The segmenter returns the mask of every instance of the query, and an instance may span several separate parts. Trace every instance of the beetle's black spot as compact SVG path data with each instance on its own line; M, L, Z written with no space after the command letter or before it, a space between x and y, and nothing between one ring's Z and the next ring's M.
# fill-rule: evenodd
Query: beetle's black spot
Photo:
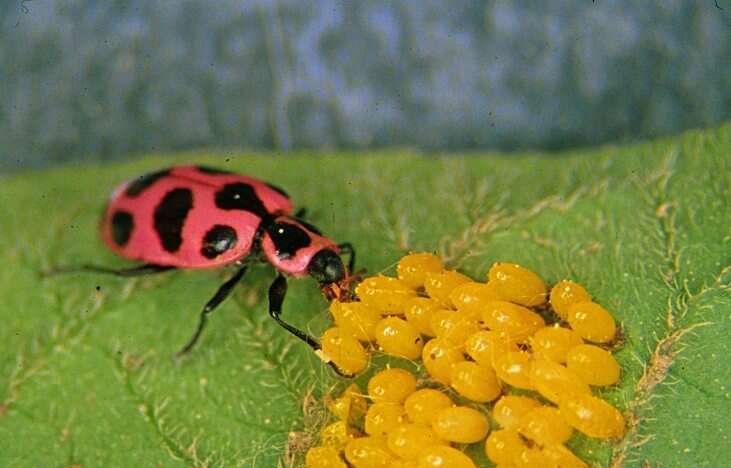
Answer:
M193 195L191 190L183 188L177 188L167 193L156 208L154 214L154 226L164 249L169 252L173 252L177 251L182 243L182 229L186 218L193 205Z
M275 191L287 198L290 198L287 192L286 192L281 188L275 185L269 183L265 183L265 185Z
M309 235L300 227L289 223L270 223L265 229L273 242L279 258L288 258L294 256L299 249L309 246L311 242Z
M112 239L120 247L124 246L129 240L134 229L134 220L132 214L126 211L119 210L115 212L112 218L111 223Z
M198 165L200 166L196 166L197 170L202 173L214 175L233 174L229 171L223 170L203 165Z
M170 169L166 169L143 175L131 182L125 191L125 195L131 197L135 197L139 195L144 191L151 186L158 180L166 176L170 173Z
M235 247L237 240L236 232L232 227L225 225L214 225L206 234L203 240L203 245L201 249L201 253L205 258L213 259L226 251Z
M322 233L318 228L311 224L305 221L300 218L294 218L296 219L298 223L302 224L305 228L314 233L318 235L322 235Z
M226 185L215 194L215 203L217 207L226 210L244 210L252 212L262 218L266 218L269 214L263 203L256 194L252 186L244 183L233 183Z

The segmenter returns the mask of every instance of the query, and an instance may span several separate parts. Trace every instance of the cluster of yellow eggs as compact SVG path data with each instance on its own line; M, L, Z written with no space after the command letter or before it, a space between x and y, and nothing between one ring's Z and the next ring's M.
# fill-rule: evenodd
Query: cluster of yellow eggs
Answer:
M425 252L404 256L397 265L397 278L380 275L364 279L356 288L357 302L332 302L330 309L336 326L326 331L322 338L323 355L346 374L357 374L367 367L371 350L376 349L384 353L422 363L429 377L422 383L429 388L417 389L416 378L403 369L387 369L370 379L368 396L373 403L367 410L364 429L368 437L355 437L356 428L347 429L354 440L343 445L345 458L355 467L395 466L391 460L385 464L358 461L355 446L377 447L396 461L402 459L405 467L474 466L472 461L448 443L470 444L485 441L485 454L499 466L587 466L563 445L575 429L593 438L614 438L624 433L625 420L617 409L592 394L591 386L607 386L618 382L620 367L606 347L615 340L616 326L610 313L594 301L581 285L564 279L549 290L542 278L524 267L509 263L495 263L489 270L486 282L477 282L456 271L445 269L440 257ZM386 375L408 383L409 392L398 395L401 400L384 402L371 391L371 382L384 380ZM409 399L425 395L430 420L417 419L407 411ZM407 435L425 442L406 457L391 439ZM374 419L393 422L396 432L373 430ZM455 406L445 387L451 389L474 406ZM441 457L462 455L462 463L439 464ZM492 406L492 419L500 428L489 435L487 412ZM415 459L414 453L430 454L429 450L441 450L445 454ZM341 465L309 463L307 467L322 468ZM346 425L358 411L339 421ZM510 395L510 388L520 389L521 395ZM353 399L358 392L351 388L348 398Z
M489 423L485 414L471 407L455 405L452 399L440 390L428 388L417 389L417 378L408 370L397 368L388 368L376 374L369 380L367 395L363 395L355 383L348 387L342 395L328 401L328 407L338 420L324 427L321 432L320 445L309 450L306 455L306 468L343 468L350 466L361 468L387 467L392 468L421 468L434 467L475 468L473 461L460 450L451 446L452 443L473 443L484 439L489 431Z

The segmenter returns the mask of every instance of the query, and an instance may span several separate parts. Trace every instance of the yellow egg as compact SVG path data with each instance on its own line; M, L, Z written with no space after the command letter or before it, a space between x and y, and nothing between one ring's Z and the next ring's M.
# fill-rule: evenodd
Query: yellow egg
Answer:
M510 385L523 389L534 389L529 376L532 360L531 354L523 351L515 351L506 353L497 358L495 362L495 370L498 377L502 380Z
M466 354L482 366L494 368L496 359L506 353L519 350L515 342L504 337L498 331L488 331L482 330L471 335L466 339L464 349Z
M471 281L459 285L453 289L449 296L450 302L455 308L461 312L479 316L486 303L497 300L503 300L494 284L488 284Z
M356 293L361 302L377 310L381 313L393 313L397 314L402 313L403 304L409 299L416 296L416 291L396 278L380 275L364 279L356 288Z
M579 302L574 304L569 308L568 321L572 329L577 332L580 336L588 341L599 343L606 343L612 341L616 333L616 325L614 320L610 313L603 307L593 302Z
M571 427L563 419L558 409L554 407L545 406L541 406L531 410L521 418L518 427L518 432L528 439L532 440L540 446L562 444L567 441L573 432Z
M580 459L567 448L562 445L550 445L542 448L541 451L552 461L560 468L586 468L589 466Z
M585 383L575 374L562 365L544 358L537 357L532 363L529 374L530 381L533 387L545 398L555 403L559 403L562 397L566 395L575 393L590 394L591 392L589 386Z
M401 404L386 402L378 402L371 405L368 409L365 418L365 432L370 435L374 436L378 436L386 434L399 424L405 421L405 413L404 408Z
M591 297L584 287L579 284L569 280L561 280L550 290L550 303L557 315L564 320L567 320L570 307L574 304L580 302L591 301Z
M495 400L500 395L502 388L500 383L495 373L492 368L483 367L474 362L466 361L456 363L453 367L450 380L450 386L461 395L470 400L483 403Z
M403 306L403 309L406 320L415 327L420 334L433 337L435 334L431 327L431 318L434 312L442 308L438 302L432 299L423 297L415 297L406 301Z
M397 266L397 274L399 279L405 284L413 288L418 288L423 287L426 273L440 273L443 269L443 264L441 259L436 255L429 253L413 253L403 257L399 262Z
M485 453L491 461L497 464L502 464L509 465L516 458L529 446L526 443L521 437L515 429L502 429L492 432L488 437L485 444Z
M423 340L415 327L405 320L398 317L391 316L384 318L377 323L375 335L377 343L385 353L413 360L418 358L421 354L424 344Z
M525 341L537 331L545 326L545 322L541 316L525 307L504 301L493 301L486 304L482 313L483 324L492 330L499 332L504 336L509 339L517 341Z
M458 311L443 309L437 309L432 314L430 324L435 336L439 337L456 345L461 348L466 339L480 329L478 317L468 315Z
M336 300L330 304L330 310L336 325L360 341L370 342L375 339L375 331L376 325L381 318L380 312L362 302L340 302Z
M424 287L428 296L437 301L444 306L450 307L451 303L449 296L456 287L464 283L471 282L470 278L456 271L450 270L446 270L440 273L426 273Z
M404 406L406 413L411 421L415 423L430 425L435 415L442 409L454 406L454 404L448 396L440 391L428 388L417 390L405 399Z
M345 421L340 420L333 423L328 424L321 430L320 437L321 444L324 446L328 446L333 447L339 450L343 448L349 441L355 437L354 431L351 429Z
M476 468L476 466L470 458L462 452L452 447L441 445L437 445L424 450L418 460L417 468Z
M532 410L540 406L540 402L532 398L523 396L511 395L505 395L498 400L493 409L492 413L493 417L500 426L507 429L517 429L521 419Z
M565 363L567 354L571 348L583 344L582 338L575 332L570 329L554 325L542 328L536 331L533 336L529 339L533 353L559 363Z
M373 402L384 402L401 403L411 394L416 390L416 377L410 372L404 369L396 368L388 368L377 373L368 381L368 394Z
M426 425L413 423L404 423L395 427L389 432L387 441L389 450L398 456L405 459L417 459L424 450L435 445L442 445L447 444L437 436L431 427Z
M426 343L422 351L422 361L427 371L433 379L448 386L451 378L452 368L457 362L465 361L464 356L458 347L450 342L441 338L434 338Z
M347 466L340 456L339 454L339 450L333 447L326 447L321 446L317 447L313 447L308 450L305 457L305 468L347 468Z
M432 427L437 436L444 440L459 443L474 443L483 440L487 435L489 431L489 425L486 416L482 413L472 408L463 406L457 406L443 409L437 413L432 422Z
M322 352L322 356L327 362L332 361L343 373L351 375L356 374L362 371L367 367L368 361L368 355L363 347L357 339L343 330L339 326L326 330L321 339Z
M350 384L340 396L334 399L330 398L326 398L326 403L329 410L337 417L342 420L352 422L365 415L367 408L367 404L359 387L355 384Z
M606 439L605 438L620 437L625 431L625 422L621 412L605 401L590 394L571 394L563 397L559 405L562 417L573 427L591 437Z
M620 372L619 364L609 352L596 346L590 345L582 345L571 348L568 353L566 367L586 383L597 386L605 386L612 385L619 380Z
M385 439L380 437L363 437L351 440L345 448L345 458L356 468L389 468L390 464L396 457L389 452Z
M525 306L536 306L544 304L547 298L547 288L544 282L538 275L524 267L517 264L507 263L495 263L490 269L488 273L488 284L493 283L497 285L497 290L504 300Z

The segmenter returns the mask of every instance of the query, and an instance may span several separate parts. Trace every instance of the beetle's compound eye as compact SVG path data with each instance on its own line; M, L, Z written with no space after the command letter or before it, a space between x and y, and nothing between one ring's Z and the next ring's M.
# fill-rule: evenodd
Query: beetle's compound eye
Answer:
M340 257L333 251L329 249L323 249L314 255L308 266L308 273L320 283L333 283L342 280L345 276L345 268Z

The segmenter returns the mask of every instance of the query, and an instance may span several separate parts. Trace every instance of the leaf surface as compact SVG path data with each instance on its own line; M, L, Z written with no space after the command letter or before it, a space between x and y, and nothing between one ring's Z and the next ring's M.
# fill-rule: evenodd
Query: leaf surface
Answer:
M480 280L495 260L525 264L551 283L568 277L582 283L622 324L624 341L615 352L624 372L619 385L599 393L625 412L629 425L625 438L609 443L574 436L568 445L598 466L716 466L718 460L731 459L727 416L731 413L731 366L728 359L731 319L731 126L716 130L691 132L679 137L624 147L609 147L549 155L532 154L426 157L406 152L360 154L299 154L282 160L265 155L238 154L225 163L214 155L191 153L150 157L121 165L70 167L15 175L0 180L0 224L6 240L1 244L0 308L0 466L228 466L257 467L296 466L326 417L321 407L324 393L345 386L306 347L287 336L266 314L266 291L274 273L266 266L254 267L234 296L213 314L198 349L180 363L170 358L194 330L200 308L231 271L173 272L146 278L122 279L79 274L40 280L38 272L53 265L89 262L122 267L126 263L105 250L97 236L97 217L113 185L155 168L186 161L204 163L253 175L287 188L299 206L308 206L310 220L333 238L357 246L359 266L393 275L396 260L409 250L439 251L451 265ZM293 323L317 335L328 326L327 306L311 279L292 280L283 313ZM469 449L487 466L481 447Z

